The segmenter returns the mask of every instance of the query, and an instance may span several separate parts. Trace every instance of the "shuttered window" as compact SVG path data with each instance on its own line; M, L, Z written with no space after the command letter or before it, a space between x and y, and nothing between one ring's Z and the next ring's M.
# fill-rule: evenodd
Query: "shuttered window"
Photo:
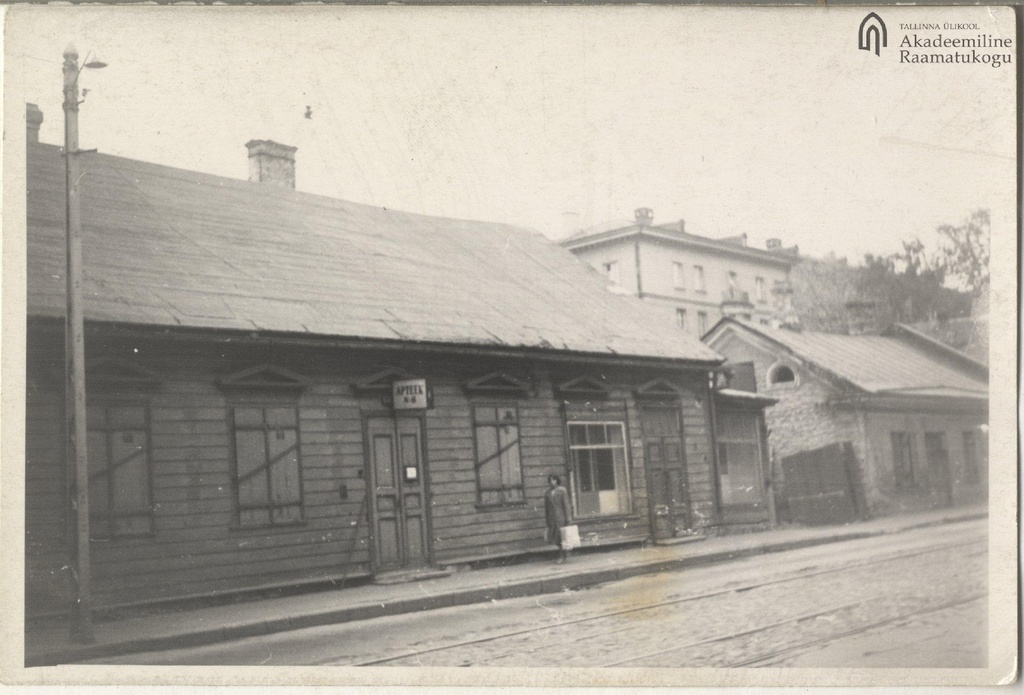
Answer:
M291 406L270 406L266 407L238 406L232 409L235 463L234 484L238 526L246 527L285 524L301 522L303 517L303 502L301 480L301 463L297 407Z
M478 494L478 500L481 505L498 505L524 502L525 497L520 452L518 413L516 407L504 405L477 405L473 408Z
M103 538L144 535L152 532L152 514L150 472L148 407L137 404L90 404L87 408L87 452L89 475L89 500L90 534L93 538Z

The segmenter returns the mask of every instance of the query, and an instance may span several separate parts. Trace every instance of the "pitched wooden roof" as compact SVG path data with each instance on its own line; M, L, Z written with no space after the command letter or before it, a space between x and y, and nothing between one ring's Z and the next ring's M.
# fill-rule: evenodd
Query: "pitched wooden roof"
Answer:
M101 154L84 154L82 197L85 319L143 325L286 332L367 339L522 348L720 363L715 351L670 325L638 299L609 294L604 279L565 250L535 232L502 224L438 218L378 208L305 193ZM28 145L28 315L58 317L64 315L64 181L61 149L50 145Z

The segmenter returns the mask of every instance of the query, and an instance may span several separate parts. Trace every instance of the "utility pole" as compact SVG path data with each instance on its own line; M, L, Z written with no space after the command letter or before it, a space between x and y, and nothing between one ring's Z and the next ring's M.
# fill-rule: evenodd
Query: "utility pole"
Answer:
M66 181L66 319L65 330L67 459L69 471L72 539L73 575L75 590L71 638L87 644L94 641L90 584L90 539L89 516L84 347L84 322L82 304L82 254L80 204L78 186L80 177L78 155L78 78L80 71L77 51L70 44L63 54L65 134L64 152Z

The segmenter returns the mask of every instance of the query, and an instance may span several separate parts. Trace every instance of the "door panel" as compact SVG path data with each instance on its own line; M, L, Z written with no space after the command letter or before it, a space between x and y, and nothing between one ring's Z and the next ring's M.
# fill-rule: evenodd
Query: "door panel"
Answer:
M395 475L395 453L394 430L392 422L389 418L374 418L368 421L369 437L371 449L373 498L371 508L372 516L371 527L375 541L375 560L379 569L396 569L402 566L402 544L398 499L398 482Z
M674 537L675 532L675 524L673 520L671 497L669 493L671 482L668 470L657 468L650 468L648 472L652 483L651 488L654 530L655 538L661 539Z
M372 417L367 420L367 439L369 443L369 468L373 493L370 507L371 527L374 536L375 568L378 572L425 564L428 560L427 541L427 510L424 497L421 420L412 418Z
M405 566L421 565L427 563L427 538L426 507L424 499L421 423L419 419L399 418L397 422L397 429L400 438L402 469L400 477L403 491L403 513L405 520Z
M683 455L683 431L678 407L673 404L651 404L641 406L641 422L645 443L645 463L651 503L651 522L655 539L666 539L674 537L678 531L689 528L689 504L685 463Z

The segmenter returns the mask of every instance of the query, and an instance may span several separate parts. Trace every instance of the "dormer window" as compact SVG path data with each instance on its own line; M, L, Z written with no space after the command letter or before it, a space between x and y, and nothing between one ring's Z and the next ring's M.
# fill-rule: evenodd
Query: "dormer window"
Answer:
M769 370L768 377L769 385L782 385L795 383L796 376L792 368L783 364L775 366Z

